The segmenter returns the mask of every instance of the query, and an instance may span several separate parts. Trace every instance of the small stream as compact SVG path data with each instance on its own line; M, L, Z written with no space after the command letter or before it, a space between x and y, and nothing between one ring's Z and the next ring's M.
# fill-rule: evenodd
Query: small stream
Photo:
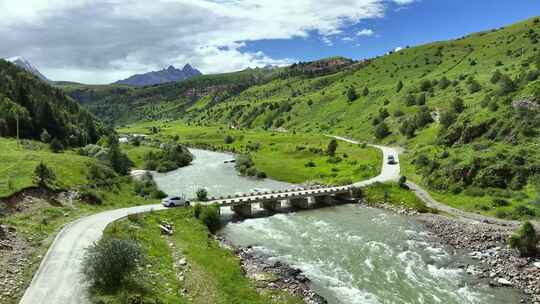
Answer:
M483 283L474 282L461 266L467 261L467 256L452 256L442 247L428 241L428 234L414 218L399 215L383 210L354 205L333 207L245 220L241 222L227 224L221 233L237 246L254 246L259 253L300 268L311 281L314 289L332 304L413 303L425 304L440 303L483 303L498 304L519 303L519 293L515 290L490 287ZM155 174L155 179L159 187L168 194L193 196L196 190L201 187L207 188L210 195L221 195L249 191L255 188L270 189L283 189L294 185L268 179L260 180L241 177L236 174L233 163L223 163L234 158L229 154L192 149L196 158L192 165L166 174Z

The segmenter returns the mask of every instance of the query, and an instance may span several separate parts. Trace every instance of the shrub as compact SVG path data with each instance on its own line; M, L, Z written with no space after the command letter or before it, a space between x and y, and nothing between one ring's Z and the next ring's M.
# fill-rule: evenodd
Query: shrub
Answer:
M536 215L536 214L535 210L528 207L524 205L518 205L513 208L512 213L514 216L514 218L528 217L532 217Z
M508 211L507 213L505 210L499 209L495 211L495 216L498 218L504 219L509 217Z
M136 272L137 268L142 262L143 256L139 246L132 241L113 238L104 238L87 248L83 258L82 267L82 272L84 279L94 287L107 291L115 291L120 287Z
M362 95L365 96L365 97L369 95L369 90L367 86L365 86L363 90Z
M314 167L317 165L312 161L311 160L309 161L305 164L303 165L306 167Z
M201 188L196 191L197 200L198 199L200 201L207 201L208 199L208 192L205 188Z
M201 204L195 204L193 208L193 213L195 218L200 218L200 217L203 207Z
M35 169L34 172L37 182L40 187L46 188L52 183L55 181L56 177L53 171L46 166L42 161Z
M232 144L234 142L234 138L232 136L228 135L224 138L225 145L226 144Z
M257 169L254 167L250 167L246 169L245 174L248 176L253 177L257 175L258 173Z
M51 137L49 133L48 133L46 129L43 129L42 133L40 135L40 140L44 143L49 143L51 141Z
M401 188L408 189L408 186L406 185L407 179L407 177L405 176L400 176L398 183Z
M426 103L426 95L425 93L422 93L418 94L416 102L417 105L425 105Z
M506 199L496 198L492 200L492 205L496 207L499 207L508 206L511 204Z
M464 110L465 109L463 100L461 99L462 98L456 97L453 101L451 105L454 112L457 113L462 113Z
M173 162L168 160L164 160L166 161L163 161L157 165L156 170L161 173L168 172L177 169L177 165Z
M94 205L101 205L102 203L102 198L96 191L86 188L80 190L79 195L79 199L87 203Z
M528 257L534 257L537 253L537 244L539 239L533 226L529 221L525 221L521 226L518 231L511 236L508 241L510 247L517 250L521 256Z
M353 187L351 190L351 194L353 198L362 198L364 196L362 188L358 187Z
M204 207L199 217L202 223L206 225L210 232L213 233L217 232L221 226L221 223L219 211L219 206L214 204L215 205Z
M403 82L401 80L397 83L396 88L396 92L397 92L399 93L403 87Z
M257 172L257 173L256 177L260 179L263 179L267 177L267 174L265 172L261 171Z
M357 94L354 88L355 87L349 87L346 93L348 101L351 102L355 101L357 98Z
M391 134L391 133L386 123L383 122L376 126L375 131L375 135L377 139L382 139L386 137Z
M335 157L330 157L327 159L327 163L336 164L336 163L340 163L342 160L342 158L337 156Z
M329 143L327 147L326 153L330 156L333 156L337 150L338 144L336 139L332 139Z
M57 138L53 138L50 143L50 150L54 153L58 153L64 150L64 146L63 145Z

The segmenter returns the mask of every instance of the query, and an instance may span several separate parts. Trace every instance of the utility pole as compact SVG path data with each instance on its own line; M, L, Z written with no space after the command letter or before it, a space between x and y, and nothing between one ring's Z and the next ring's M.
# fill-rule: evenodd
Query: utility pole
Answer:
M16 115L16 128L17 144L17 149L19 149L19 113L17 110Z

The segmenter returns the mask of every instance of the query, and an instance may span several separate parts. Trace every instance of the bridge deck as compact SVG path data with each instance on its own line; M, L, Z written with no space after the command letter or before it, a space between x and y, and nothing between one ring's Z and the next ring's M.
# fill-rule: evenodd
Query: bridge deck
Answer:
M258 202L274 200L282 200L296 198L304 198L314 196L320 196L336 194L345 193L351 190L354 186L348 185L347 186L325 187L319 186L307 188L298 188L274 191L249 193L238 195L233 195L215 198L212 196L206 204L211 204L216 203L222 207L241 204L258 203Z

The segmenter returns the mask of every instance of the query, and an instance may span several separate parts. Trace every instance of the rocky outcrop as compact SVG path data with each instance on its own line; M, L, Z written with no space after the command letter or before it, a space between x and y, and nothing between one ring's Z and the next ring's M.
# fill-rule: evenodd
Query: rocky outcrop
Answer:
M520 99L512 101L512 107L515 109L521 109L532 110L539 109L540 107L540 105L534 101L533 100L525 99Z

